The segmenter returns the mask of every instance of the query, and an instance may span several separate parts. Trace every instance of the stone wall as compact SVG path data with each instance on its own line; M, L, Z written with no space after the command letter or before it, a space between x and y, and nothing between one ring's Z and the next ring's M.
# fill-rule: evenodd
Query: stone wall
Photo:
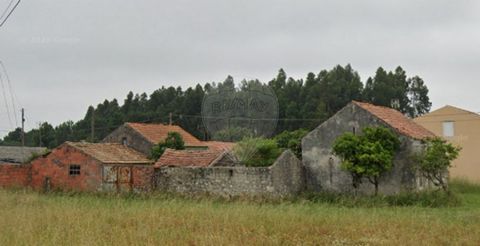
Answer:
M4 163L0 162L0 187L11 187L15 188L20 187L25 187L29 185L31 176L30 175L31 169L31 165L26 164Z
M294 155L291 151L287 150L280 156L272 166L268 167L164 167L156 169L155 179L156 183L156 189L159 191L186 194L209 194L227 197L238 196L255 196L278 197L285 197L294 196L303 190L304 186L304 172L302 164Z
M346 193L354 192L351 177L348 173L342 170L340 160L332 154L332 146L337 137L346 132L352 132L360 134L363 128L368 127L383 126L389 128L389 125L363 109L353 104L349 104L302 139L302 158L306 171L307 189L314 192L324 191ZM412 155L421 148L421 142L416 140L402 136L400 136L401 146L399 151L395 156L393 169L381 178L379 188L379 194L392 194L404 191L423 189L427 184L412 170L413 164ZM369 194L374 192L374 187L368 180L364 180L358 190L361 193Z

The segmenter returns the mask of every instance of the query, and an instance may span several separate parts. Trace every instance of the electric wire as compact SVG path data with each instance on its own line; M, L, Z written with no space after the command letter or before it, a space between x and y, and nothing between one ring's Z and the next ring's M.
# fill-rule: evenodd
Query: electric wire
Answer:
M10 111L6 94L3 78L3 77L0 73L0 82L2 90L3 98L4 98L4 102L10 125L11 129L13 126L12 120L11 118Z
M3 71L3 73L5 76L7 83L11 100L13 110L14 114L13 112L15 122L15 126L17 127L19 126L18 121L17 112L18 108L16 106L15 99L18 103L18 99L15 94L13 88L11 84L11 80L10 79L4 63L0 60L0 65ZM1 75L1 70L0 73Z
M8 14L3 20L0 24L0 27L2 27L6 22L14 11L18 6L20 4L21 0L18 0L11 10ZM3 17L8 10L9 7L7 7L7 8L4 13L3 15L2 13L2 19ZM9 6L11 6L10 3ZM1 17L0 20L1 22Z

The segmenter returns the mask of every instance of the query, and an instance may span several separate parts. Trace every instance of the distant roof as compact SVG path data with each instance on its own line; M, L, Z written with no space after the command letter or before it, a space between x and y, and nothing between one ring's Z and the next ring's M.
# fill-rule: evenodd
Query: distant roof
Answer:
M7 162L21 163L26 161L34 154L40 154L38 155L45 153L47 149L42 147L31 147L11 146L0 146L0 161Z
M360 107L374 115L380 119L393 128L401 134L417 139L423 139L429 137L433 137L436 135L422 126L416 123L411 119L410 119L405 116L400 112L394 109L382 106L377 106L372 104L354 101L351 101L356 105Z
M467 116L480 117L480 113L473 112L468 110L453 106L449 105L446 105L442 107L420 116L414 120L428 118L434 116L440 117L451 116ZM444 111L458 111L455 113L449 113L445 114Z
M218 150L179 150L167 149L156 163L154 167L163 167L167 166L178 167L206 167L212 164L216 160L220 158L226 152Z
M178 132L182 137L184 141L186 146L202 146L201 141L189 133L179 126L175 125L154 124L140 123L125 123L129 126L142 135L148 140L153 143L156 144L164 140L168 136L168 132Z
M213 150L229 151L232 150L235 145L235 143L231 142L212 141L202 141L202 143L203 145L208 147L208 149Z
M77 149L103 163L117 164L121 163L128 164L148 164L153 162L146 157L146 156L137 151L118 143L98 143L76 142L66 142L65 144L72 147Z

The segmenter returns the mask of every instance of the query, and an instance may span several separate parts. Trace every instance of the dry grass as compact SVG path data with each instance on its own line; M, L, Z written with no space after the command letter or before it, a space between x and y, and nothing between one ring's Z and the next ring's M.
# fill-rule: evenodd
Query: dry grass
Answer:
M462 185L457 189L464 202L462 206L450 208L400 207L361 207L353 208L336 206L332 204L301 201L278 203L260 203L244 201L227 202L210 199L197 200L166 196L150 198L105 197L85 194L81 195L40 194L28 191L10 191L0 190L0 245L201 245L370 245L480 245L480 190Z

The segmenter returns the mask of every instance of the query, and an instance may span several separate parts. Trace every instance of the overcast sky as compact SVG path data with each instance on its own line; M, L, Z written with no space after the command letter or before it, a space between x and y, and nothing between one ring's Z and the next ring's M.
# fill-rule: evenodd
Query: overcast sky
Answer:
M423 1L392 0L350 1L257 0L245 1L209 0L142 1L122 0L24 0L0 31L0 58L6 66L19 102L26 110L28 129L43 120L56 124L70 119L75 121L83 117L88 106L118 97L121 103L129 91L150 93L162 86L190 86L200 83L223 80L229 73L238 81L244 78L267 81L275 76L279 68L284 68L289 76L302 79L308 73L332 68L336 64L351 64L360 74L363 81L374 73L378 65L390 70L401 64L409 76L418 75L427 82L434 109L449 104L480 112L479 80L480 50L480 1L427 0ZM0 102L0 130L11 130L2 98ZM0 0L0 13L8 4L11 0Z

